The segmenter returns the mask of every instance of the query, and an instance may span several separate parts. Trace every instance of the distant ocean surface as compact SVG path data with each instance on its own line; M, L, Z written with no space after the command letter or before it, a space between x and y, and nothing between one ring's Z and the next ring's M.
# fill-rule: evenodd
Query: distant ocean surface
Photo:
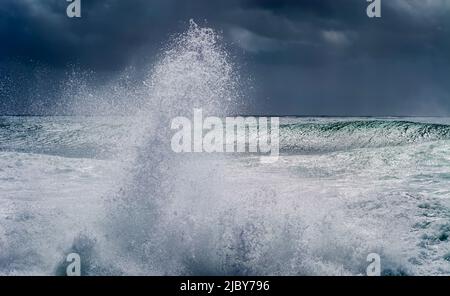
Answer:
M369 253L377 253L381 256L382 275L450 275L450 118L382 118L282 117L280 123L280 160L272 164L261 164L257 156L246 154L213 154L179 155L169 161L159 162L161 146L139 132L139 117L94 117L72 116L38 117L0 116L0 274L61 274L66 254L74 251L81 254L84 274L176 274L305 275L363 275L367 266L366 258ZM142 159L150 159L144 166Z

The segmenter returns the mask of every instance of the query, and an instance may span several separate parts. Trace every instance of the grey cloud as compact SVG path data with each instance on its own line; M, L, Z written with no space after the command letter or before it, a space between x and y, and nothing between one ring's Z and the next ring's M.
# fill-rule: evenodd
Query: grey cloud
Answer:
M365 13L367 2L363 0L242 0L218 1L134 0L130 1L110 0L82 0L82 19L69 19L65 16L66 0L2 0L0 7L0 77L4 77L0 90L1 99L0 112L27 112L28 102L38 102L45 106L52 106L52 99L32 98L37 72L48 71L47 78L55 81L72 65L97 73L93 83L99 83L115 75L127 66L134 65L138 68L151 62L170 35L185 29L187 21L192 18L201 24L206 24L224 33L225 40L254 77L258 93L252 113L274 113L363 115L374 114L423 114L450 113L450 86L447 81L450 74L450 3L446 0L382 0L382 19L368 19ZM19 80L26 82L19 92L12 86ZM14 105L9 103L12 97L21 97L21 103Z

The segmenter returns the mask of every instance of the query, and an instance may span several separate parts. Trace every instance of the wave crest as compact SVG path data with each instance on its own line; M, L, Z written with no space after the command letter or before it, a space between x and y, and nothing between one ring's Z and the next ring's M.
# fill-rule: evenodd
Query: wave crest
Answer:
M282 152L289 153L301 153L328 152L360 148L372 148L413 144L450 139L450 125L399 121L373 120L371 121L345 121L322 124L314 123L307 123L285 124L280 126L280 146Z

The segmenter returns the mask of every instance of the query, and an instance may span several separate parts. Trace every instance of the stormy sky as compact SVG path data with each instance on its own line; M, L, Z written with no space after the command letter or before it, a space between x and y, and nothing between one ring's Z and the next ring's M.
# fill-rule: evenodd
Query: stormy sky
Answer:
M171 35L186 29L188 20L193 19L200 24L206 24L223 33L224 39L241 66L243 75L250 76L254 87L252 103L245 112L253 114L310 115L450 115L450 0L382 0L382 18L371 19L366 16L367 0L196 0L82 0L82 18L70 20L65 13L68 3L64 0L0 0L0 114L36 114L55 113L63 105L61 87L73 73L88 73L89 81L102 88L132 67L134 76L142 75L140 66L152 63L160 49Z

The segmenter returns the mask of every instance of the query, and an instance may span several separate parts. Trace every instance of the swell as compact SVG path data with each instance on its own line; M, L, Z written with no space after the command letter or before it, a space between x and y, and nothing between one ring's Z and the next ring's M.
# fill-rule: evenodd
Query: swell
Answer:
M21 117L0 117L0 151L6 151L54 155L65 157L107 159L112 158L124 149L130 149L138 144L133 141L124 141L133 127L126 117L92 117L88 123L84 117L51 118ZM372 120L368 121L356 120L325 123L298 123L280 124L280 151L287 154L320 153L362 148L373 148L417 144L435 141L450 140L450 125L406 121Z
M11 117L5 116L0 118L0 151L53 155L71 158L84 158L107 159L111 158L117 154L125 145L129 148L134 146L133 141L123 141L128 138L129 130L133 126L125 117L92 117L88 118L82 116L50 117L41 117L25 116Z
M307 153L328 152L361 148L373 148L391 146L397 146L415 144L434 141L446 140L450 140L450 125L401 121L372 120L370 121L345 121L329 123L306 123L284 124L280 126L280 151L287 153Z

